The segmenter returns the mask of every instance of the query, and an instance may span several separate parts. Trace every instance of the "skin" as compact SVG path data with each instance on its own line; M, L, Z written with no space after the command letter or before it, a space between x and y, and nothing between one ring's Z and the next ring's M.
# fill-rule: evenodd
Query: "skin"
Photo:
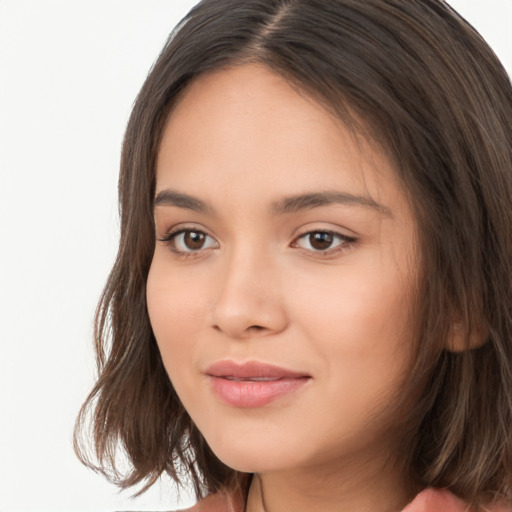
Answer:
M155 212L156 246L147 284L148 311L165 367L182 402L216 455L230 467L254 474L247 506L247 512L318 511L399 511L411 497L398 470L390 462L393 431L387 428L392 420L387 408L393 404L411 360L413 331L410 320L412 299L418 273L414 222L406 197L385 154L368 142L354 137L313 99L291 87L282 77L259 65L243 65L200 76L187 89L167 120L158 156ZM262 407L242 408L223 403L212 391L205 369L211 364L226 359L239 362L260 361L310 375L303 387ZM343 201L283 208L284 198L329 192ZM320 251L311 233L336 233ZM182 201L176 192L198 200ZM190 233L205 233L195 240Z

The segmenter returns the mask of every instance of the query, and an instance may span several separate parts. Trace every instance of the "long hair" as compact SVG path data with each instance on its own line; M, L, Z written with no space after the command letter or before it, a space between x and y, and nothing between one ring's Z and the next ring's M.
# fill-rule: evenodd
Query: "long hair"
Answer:
M400 427L403 431L402 460L415 487L446 487L476 507L495 499L511 500L512 444L512 87L506 72L480 35L442 0L204 0L188 14L171 35L137 97L124 138L119 185L121 233L118 255L97 309L95 337L99 378L76 420L75 446L81 460L125 488L143 482L145 491L165 471L179 482L185 474L192 478L198 497L222 488L232 489L243 484L245 477L221 463L207 445L180 402L165 371L149 321L146 307L145 288L155 243L152 205L155 185L155 164L165 120L178 96L194 78L207 72L251 62L263 64L320 102L356 132L376 142L391 158L410 201L417 224L422 276L419 286L414 362L403 389L402 404L414 404L400 409ZM456 352L444 349L455 322L470 337L475 330L485 330L489 335L481 347ZM87 430L88 417L93 424L93 455L88 454L79 434ZM129 459L130 469L123 474L116 465L119 446Z

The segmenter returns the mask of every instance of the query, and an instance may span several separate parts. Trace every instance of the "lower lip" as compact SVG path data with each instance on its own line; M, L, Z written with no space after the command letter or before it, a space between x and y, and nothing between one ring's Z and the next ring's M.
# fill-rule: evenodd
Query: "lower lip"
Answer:
M254 408L261 407L280 398L293 393L297 391L301 388L310 380L309 377L291 378L286 378L270 381L231 380L221 377L210 376L210 384L213 391L222 401L234 407L247 408Z

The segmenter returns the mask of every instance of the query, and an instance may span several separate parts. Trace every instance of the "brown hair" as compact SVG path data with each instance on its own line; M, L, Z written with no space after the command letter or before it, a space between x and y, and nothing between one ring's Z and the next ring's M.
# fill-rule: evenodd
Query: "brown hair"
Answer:
M121 229L119 252L97 310L95 336L99 377L76 422L75 445L81 460L125 488L145 481L144 491L165 471L177 481L185 474L191 476L198 497L224 487L239 486L244 477L218 461L180 403L164 368L146 311L145 285L155 245L153 209L156 158L166 116L180 92L198 75L227 66L250 62L262 63L314 97L361 133L370 129L372 138L390 155L409 196L417 221L423 276L419 292L417 355L404 389L404 404L413 399L414 406L402 411L403 459L415 487L446 487L476 507L495 499L512 500L512 88L508 76L491 50L475 30L442 0L204 0L187 15L170 37L139 93L124 137L119 186ZM469 337L474 330L488 331L488 340L480 347L453 353L443 348L456 320ZM93 421L95 462L87 456L79 435L90 412ZM116 470L116 448L121 445L132 467L124 476Z

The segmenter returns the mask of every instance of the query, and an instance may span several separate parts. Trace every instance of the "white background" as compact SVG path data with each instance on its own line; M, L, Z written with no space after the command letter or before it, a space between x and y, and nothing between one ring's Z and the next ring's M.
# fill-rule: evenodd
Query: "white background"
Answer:
M116 183L121 140L132 103L150 67L171 30L193 4L193 0L0 0L0 511L60 511L167 510L191 504L191 498L184 493L180 502L168 481L134 501L79 464L72 451L71 440L74 418L93 381L94 369L91 342L93 311L115 254L117 237ZM452 5L481 31L512 74L512 0L452 0Z

